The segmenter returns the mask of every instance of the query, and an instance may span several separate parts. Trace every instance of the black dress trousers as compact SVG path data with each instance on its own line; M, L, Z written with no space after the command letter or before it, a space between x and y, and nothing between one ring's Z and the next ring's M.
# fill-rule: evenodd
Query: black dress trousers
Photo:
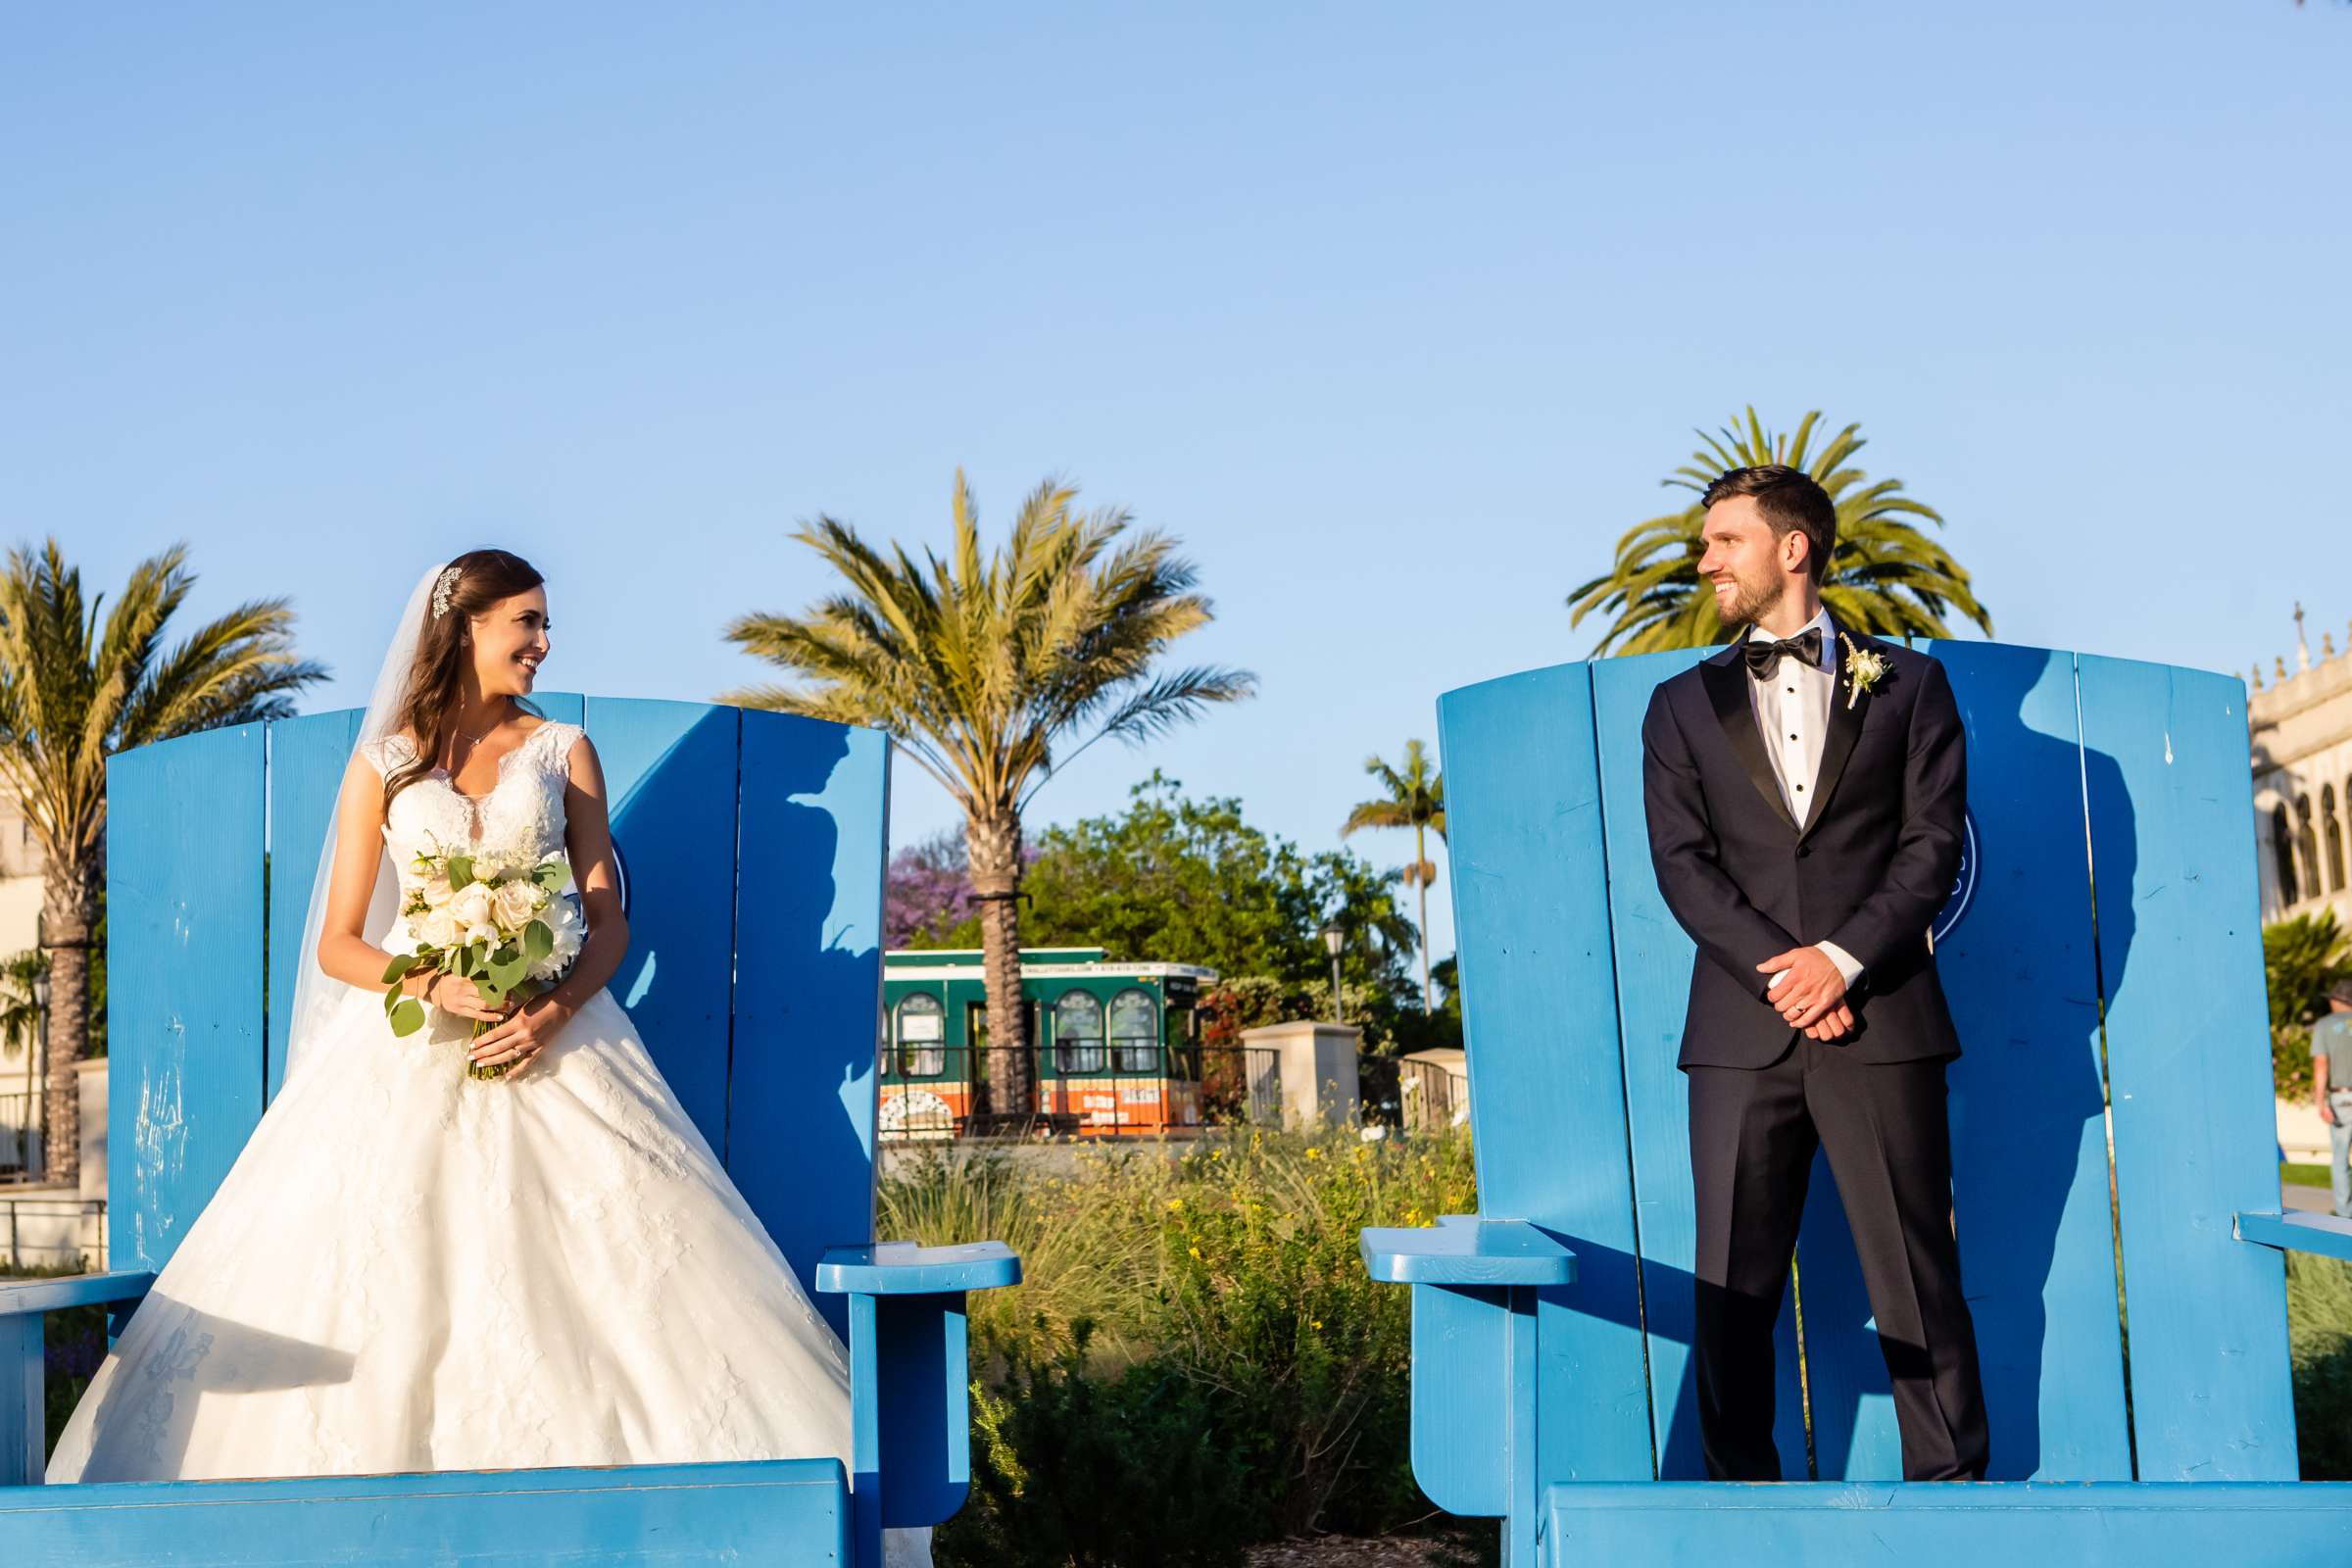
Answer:
M1824 1149L1853 1236L1891 1383L1907 1481L1984 1478L1988 1439L1971 1316L1963 1297L1952 1221L1945 1060L1855 1061L1837 1045L1798 1037L1784 1057L1764 1068L1687 1067L1696 1217L1694 1364L1701 1440L1708 1475L1715 1480L1778 1481L1782 1471L1773 1439L1775 1393L1774 1327L1787 1284L1815 1151Z

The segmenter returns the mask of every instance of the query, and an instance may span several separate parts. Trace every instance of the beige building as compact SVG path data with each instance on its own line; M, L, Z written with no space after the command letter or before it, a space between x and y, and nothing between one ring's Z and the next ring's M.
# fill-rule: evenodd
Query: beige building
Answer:
M2256 666L2249 706L2263 918L2265 922L2328 908L2352 931L2352 640L2339 652L2332 633L2323 632L2318 658L2310 650L2299 606L2294 662L2279 657L2269 673Z
M42 896L43 856L13 795L0 792L0 959L34 947ZM11 1055L0 1044L0 1181L10 1180L20 1155L33 1153L20 1135L39 1121L33 1096L39 1080L36 1046Z

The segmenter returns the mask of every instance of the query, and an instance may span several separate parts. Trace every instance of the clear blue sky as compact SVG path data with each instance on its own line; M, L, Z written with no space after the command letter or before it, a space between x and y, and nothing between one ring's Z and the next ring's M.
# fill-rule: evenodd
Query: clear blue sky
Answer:
M1110 808L1153 762L1312 848L1332 844L1367 753L1430 735L1440 691L1591 650L1560 605L1630 524L1664 510L1690 430L1752 401L1783 426L1815 406L1872 437L1862 463L1940 508L2003 637L2237 670L2288 649L2295 597L2341 642L2352 612L2352 7L2196 4L1122 8L517 5L15 7L0 28L0 519L13 538L58 533L97 586L174 538L193 544L200 615L251 595L292 595L306 651L358 682L422 564L486 542L524 552L550 575L558 634L549 686L700 699L761 673L717 637L739 610L802 608L824 584L786 530L821 510L910 542L942 538L953 468L964 464L997 522L1049 471L1183 537L1220 617L1185 654L1256 669L1263 696L1142 755L1099 747L1039 800L1046 821ZM952 821L946 800L907 767L895 815L903 836Z

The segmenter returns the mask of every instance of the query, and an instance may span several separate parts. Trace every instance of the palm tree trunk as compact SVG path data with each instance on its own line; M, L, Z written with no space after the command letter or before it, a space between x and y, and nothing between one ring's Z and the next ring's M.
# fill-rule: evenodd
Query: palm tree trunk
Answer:
M1420 956L1425 1012L1434 1012L1434 993L1431 978L1429 937L1427 911L1427 890L1430 869L1425 851L1425 830L1422 824L1415 822L1416 848L1415 873L1419 904Z
M1021 824L1016 810L1006 805L973 809L966 817L967 858L973 892L979 901L990 1049L985 1066L986 1111L999 1126L1032 1113L1032 1072L1020 959L1018 896L1021 868Z
M79 1177L79 1115L77 1063L82 1057L88 1036L89 946L96 910L96 861L51 860L45 880L42 916L45 936L51 945L48 1011L45 1047L47 1060L43 1122L44 1182L54 1185L77 1185Z

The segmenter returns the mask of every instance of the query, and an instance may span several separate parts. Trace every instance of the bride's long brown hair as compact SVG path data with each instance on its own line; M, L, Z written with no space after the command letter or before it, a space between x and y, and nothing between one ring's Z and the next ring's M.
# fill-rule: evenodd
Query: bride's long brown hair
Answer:
M454 715L463 693L464 675L470 659L470 645L461 638L470 618L502 601L543 585L543 576L524 559L503 550L485 549L464 553L447 564L461 573L446 599L446 613L427 612L421 626L408 683L395 714L394 727L415 737L418 750L412 760L394 769L383 781L386 808L400 790L429 772L455 729ZM532 716L546 716L525 697L509 699Z

